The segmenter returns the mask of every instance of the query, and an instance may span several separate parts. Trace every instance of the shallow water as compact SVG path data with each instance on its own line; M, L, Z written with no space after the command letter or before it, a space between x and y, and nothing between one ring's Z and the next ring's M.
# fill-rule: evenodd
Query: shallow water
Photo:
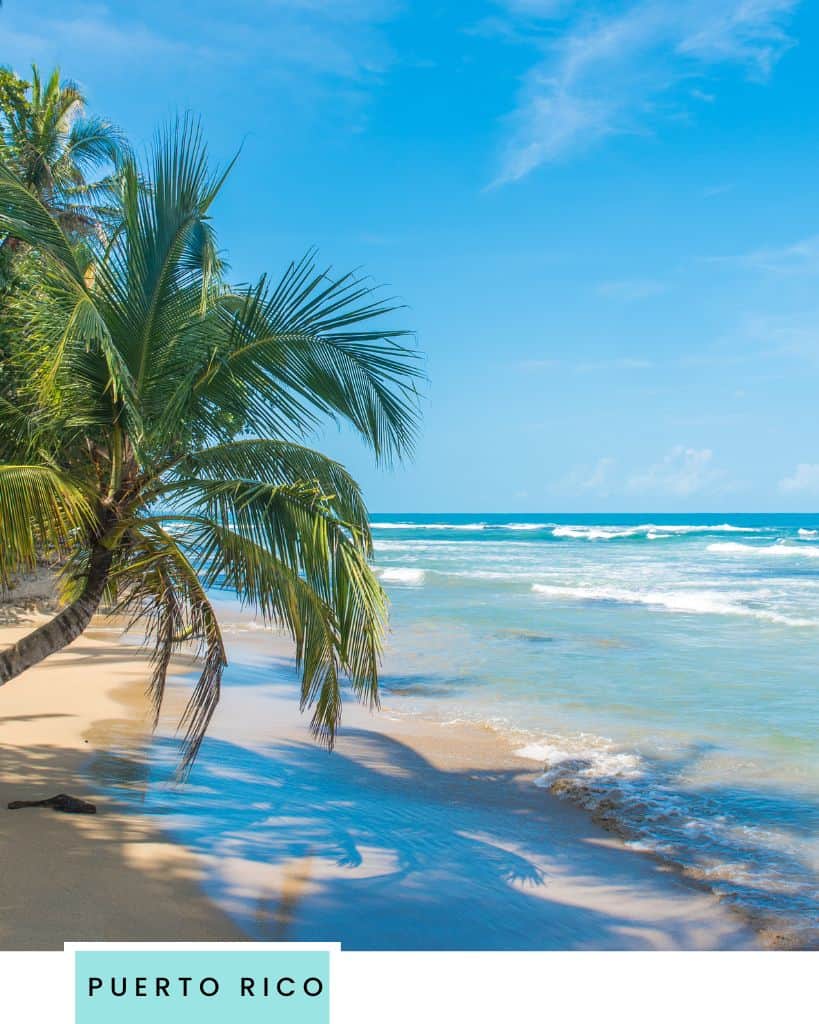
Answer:
M470 516L374 516L375 566L393 604L382 686L389 708L446 722L481 722L510 737L520 755L544 767L538 784L582 804L638 848L654 851L682 865L725 897L811 946L819 940L819 702L816 669L819 659L819 516ZM221 596L232 660L225 685L271 689L264 632L254 618ZM229 777L228 748L246 757L243 723L220 717L233 746L207 740L199 762ZM197 834L217 810L205 804L196 821L178 825L183 837ZM152 786L145 806L164 816L171 813L159 787ZM159 743L153 782L161 782L168 766Z
M392 626L384 685L401 708L451 719L479 720L519 736L521 753L544 764L543 785L583 803L638 845L675 859L747 909L784 920L810 941L816 941L819 873L819 516L475 516L375 516L376 566L392 601Z

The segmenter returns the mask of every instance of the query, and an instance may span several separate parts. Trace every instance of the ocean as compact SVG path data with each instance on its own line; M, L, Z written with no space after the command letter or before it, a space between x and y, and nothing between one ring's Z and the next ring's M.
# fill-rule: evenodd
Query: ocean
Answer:
M632 846L673 862L752 915L810 945L819 942L819 515L400 515L373 515L376 571L390 597L391 613L381 684L387 713L424 716L440 723L476 722L495 730L538 772L535 784L584 807ZM227 723L236 748L206 740L181 813L178 802L153 785L143 805L203 852L215 852L214 814L226 814L219 831L230 849L231 812L209 796L197 809L197 778L237 779L248 768L224 763L242 746L243 724ZM224 684L257 694L272 685L260 623L221 594L232 660ZM167 774L167 751L159 740L152 777L159 784Z
M815 941L819 911L819 515L374 515L375 564L393 605L383 691L406 712L485 723L516 738L521 754L544 766L539 784L588 807L635 846L671 859L750 912L777 918Z

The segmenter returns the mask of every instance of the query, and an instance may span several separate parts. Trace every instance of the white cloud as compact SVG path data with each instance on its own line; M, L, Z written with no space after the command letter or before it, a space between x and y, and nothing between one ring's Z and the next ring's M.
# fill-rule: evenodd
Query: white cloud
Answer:
M262 4L238 1L231 8L229 17L200 19L182 36L171 21L164 27L161 15L141 21L137 9L127 15L104 4L89 4L77 12L66 12L63 5L47 2L3 10L0 31L4 59L24 73L33 59L45 64L62 60L68 70L67 54L71 54L71 65L87 63L133 67L133 63L174 58L198 63L205 60L240 65L256 62L267 73L281 77L299 72L299 85L305 85L305 72L355 81L382 73L395 59L382 28L399 10L398 0L266 0Z
M736 339L747 355L772 359L779 361L784 357L801 360L814 364L819 363L819 309L784 315L753 315L745 317L736 334Z
M785 21L798 4L798 0L707 0L703 3L678 3L674 5L683 9L684 37L679 42L678 51L683 54L690 54L706 62L718 62L727 61L744 64L762 76L768 75L783 52L793 44L784 27Z
M660 462L631 475L625 487L629 493L686 498L706 491L725 490L725 480L722 472L713 468L713 453L711 449L694 449L678 445L665 455Z
M615 483L613 478L617 460L611 457L600 457L593 466L575 466L558 485L558 490L564 492L575 495L579 493L592 494L601 497L608 497Z
M586 479L581 480L580 485L581 489L597 491L606 488L610 480L611 473L616 464L615 460L610 457L603 457L597 461L596 465Z
M556 491L576 497L593 495L602 498L616 496L634 501L636 497L651 501L683 500L692 498L721 496L736 490L739 485L729 479L725 472L714 465L714 453L710 448L699 449L678 445L671 449L657 462L644 469L628 472L625 467L618 469L618 460L611 456L600 457L594 464L576 465L557 484ZM819 467L814 467L816 471L819 481Z
M784 478L779 483L780 491L790 494L819 495L819 464L799 463L792 475Z
M526 74L510 124L511 132L496 184L519 180L538 166L589 146L610 135L645 131L663 107L692 100L690 86L685 97L673 97L672 88L693 78L705 78L714 66L732 64L741 67L749 78L764 79L792 42L785 28L799 0L633 0L613 8L607 4L562 5L506 0L505 7L516 31L506 37L525 40L537 46L543 56ZM699 90L700 98L712 95Z
M743 261L757 269L777 274L790 275L815 274L819 273L819 235L814 235L788 245L776 248L760 249L747 255Z
M24 10L19 13L13 10L3 14L2 40L4 60L25 76L33 61L55 62L66 52L75 52L80 55L93 55L96 60L139 60L149 57L165 58L187 54L204 58L215 54L187 39L175 38L135 21L126 22L113 16L107 7L92 5L79 14L64 14L54 18L40 10L33 18Z

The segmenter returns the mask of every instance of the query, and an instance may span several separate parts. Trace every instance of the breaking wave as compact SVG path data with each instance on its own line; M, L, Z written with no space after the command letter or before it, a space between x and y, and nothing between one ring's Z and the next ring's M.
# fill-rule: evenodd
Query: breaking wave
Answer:
M585 808L599 824L622 837L633 848L650 851L673 862L709 886L716 893L754 915L758 923L785 929L801 943L813 945L819 935L815 913L815 879L807 864L802 872L795 869L789 842L775 823L748 825L739 807L735 810L719 804L707 793L682 789L675 778L675 764L623 749L607 738L587 733L565 736L550 735L516 750L518 756L541 763L543 771L534 784Z
M554 526L552 533L554 537L589 540L607 540L645 536L652 539L707 533L755 533L762 532L761 528L736 526L728 523L712 525L662 525L648 523L624 527L600 525L589 526L577 525L566 525Z
M715 542L707 545L707 550L714 553L763 556L770 557L798 557L819 558L819 546L810 546L806 544L797 545L784 542L764 545L756 545L733 542Z
M391 568L376 569L375 571L382 581L407 585L417 586L423 584L425 577L425 570L416 568L395 567Z
M685 590L667 591L651 590L641 591L612 586L561 586L534 583L531 588L534 593L560 600L571 600L652 606L675 612L690 614L706 614L746 616L785 625L804 627L819 625L815 620L788 616L769 609L755 607L736 601L737 595L727 596L723 594L704 590ZM752 593L747 596L751 600L759 596Z

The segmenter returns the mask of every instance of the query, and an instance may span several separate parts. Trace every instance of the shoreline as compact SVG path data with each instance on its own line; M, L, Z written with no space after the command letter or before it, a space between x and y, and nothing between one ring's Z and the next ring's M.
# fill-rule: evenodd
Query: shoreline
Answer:
M597 797L592 802L588 798L588 788L583 784L560 774L549 780L549 766L520 770L521 763L538 760L518 749L531 744L538 745L531 734L522 732L519 737L493 724L482 724L459 720L457 729L485 731L494 735L498 746L506 751L509 764L514 763L527 785L537 789L541 797L570 808L610 838L613 843L657 864L660 870L673 872L682 882L696 892L707 894L754 933L759 949L783 951L811 951L819 948L811 938L806 939L800 930L785 918L765 914L720 893L709 880L706 873L649 844L630 821L618 815L617 802L609 797ZM390 713L402 719L446 727L451 723L390 708Z
M64 939L339 939L346 949L455 948L578 949L767 949L769 943L749 925L746 916L655 855L629 850L618 837L592 821L588 813L533 784L540 770L526 763L493 731L476 725L446 726L386 709L375 715L349 704L334 755L317 749L286 687L226 687L211 733L212 747L236 750L264 781L251 789L205 758L191 791L179 805L178 790L165 797L167 812L193 809L192 827L172 827L138 808L145 795L147 733L141 694L146 676L146 656L109 635L90 632L61 654L0 689L0 838L11 870L5 877L0 898L7 909L0 932L1 948L60 948ZM91 819L38 810L4 810L9 799L40 798L64 791L97 802L102 813ZM196 810L231 816L224 835L196 832ZM50 851L59 848L71 865L63 878L46 869ZM112 782L132 792L134 807L110 797ZM66 683L83 679L83 698L66 700ZM277 788L284 781L292 801L282 803ZM187 658L177 661L177 673L191 670ZM0 643L7 642L13 628L0 628ZM327 802L342 809L328 814Z

